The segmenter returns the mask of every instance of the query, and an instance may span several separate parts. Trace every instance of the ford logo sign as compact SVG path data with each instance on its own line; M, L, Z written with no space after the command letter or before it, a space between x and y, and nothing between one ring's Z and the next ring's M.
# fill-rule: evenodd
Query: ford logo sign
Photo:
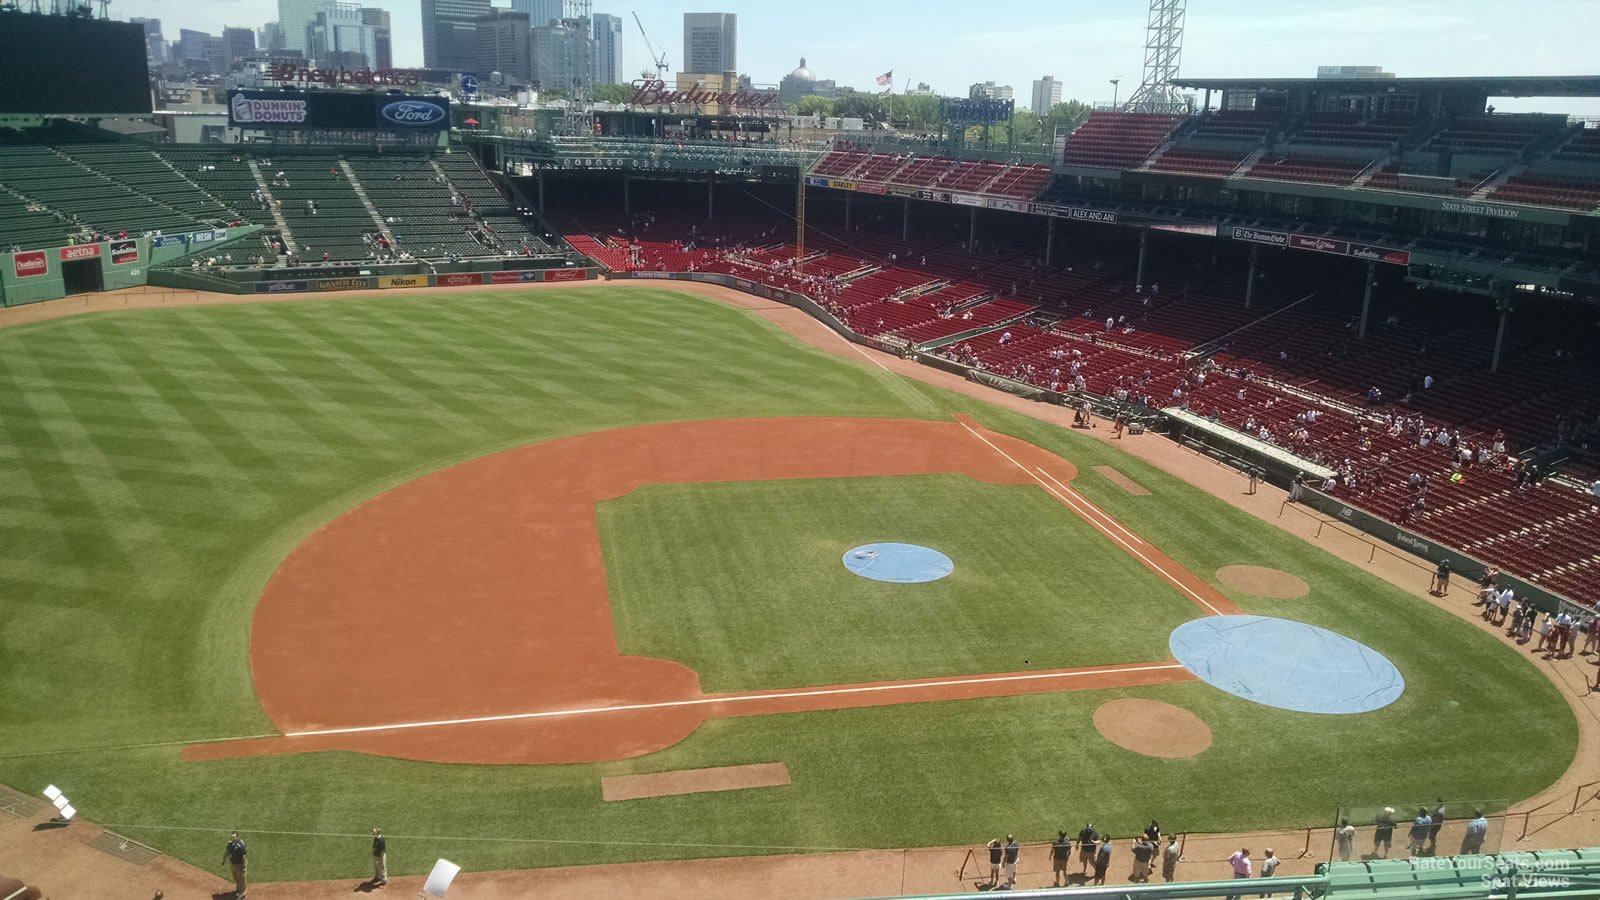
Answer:
M391 123L406 126L426 126L443 120L447 114L443 107L430 103L412 100L406 100L390 103L382 107L381 117Z

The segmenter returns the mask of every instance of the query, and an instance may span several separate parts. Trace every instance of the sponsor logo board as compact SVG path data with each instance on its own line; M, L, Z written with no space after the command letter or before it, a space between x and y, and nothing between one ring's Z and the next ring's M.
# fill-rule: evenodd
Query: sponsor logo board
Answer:
M15 276L21 278L43 275L48 272L48 262L46 252L41 250L18 253L13 256L13 264Z
M950 201L957 205L970 206L984 206L985 202L983 197L976 195L956 193L949 194Z
M1348 255L1350 251L1350 245L1348 241L1330 239L1321 237L1294 234L1289 236L1288 246L1296 249L1327 253L1338 255Z
M335 278L318 280L315 290L322 291L349 290L371 288L371 280L363 277L356 278Z
M110 248L111 260L113 264L126 264L139 262L139 250L136 242L131 240L124 240L111 243Z
M494 284L519 283L523 281L523 273L514 271L500 271L496 272L488 273L488 283Z
M60 260L64 262L97 258L101 255L101 249L99 244L80 244L59 248L58 255Z
M588 279L588 271L584 269L547 269L542 272L544 282L582 281Z
M807 186L820 187L828 187L828 179L820 176L806 176L805 182Z
M181 245L187 243L187 237L184 235L163 235L153 238L153 248L161 248L169 246Z
M1441 201L1441 211L1497 218L1514 219L1521 217L1521 210L1513 208L1490 205L1481 203L1465 202L1448 199Z
M254 288L256 293L281 293L302 292L309 289L309 282L302 280L289 280L285 281L274 281L257 283Z
M481 273L449 273L436 276L436 285L441 286L459 286L478 285L483 283Z
M419 99L406 99L385 104L379 108L379 116L382 122L401 127L414 128L441 127L448 115L447 109L438 103Z
M1232 239L1284 247L1288 245L1288 234L1281 232L1265 231L1243 227L1231 227L1231 234Z
M1358 258L1395 265L1408 266L1410 261L1410 255L1409 251L1396 250L1372 245L1356 244L1351 246L1350 255Z
M427 275L394 275L378 276L378 287L386 289L391 288L403 288L426 287L428 284Z
M882 195L886 193L886 188L883 184L865 182L857 183L857 192Z
M303 98L283 98L253 97L244 93L236 93L229 102L230 117L235 125L291 125L304 124L308 118L308 101Z

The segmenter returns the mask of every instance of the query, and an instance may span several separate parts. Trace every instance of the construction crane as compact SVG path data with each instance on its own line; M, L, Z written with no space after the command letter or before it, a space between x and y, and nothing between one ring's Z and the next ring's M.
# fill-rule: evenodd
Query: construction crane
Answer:
M650 54L656 71L654 76L658 80L664 80L664 76L669 68L664 51L658 55L655 50L636 12L632 12L632 15ZM648 76L648 72L643 72L644 74Z

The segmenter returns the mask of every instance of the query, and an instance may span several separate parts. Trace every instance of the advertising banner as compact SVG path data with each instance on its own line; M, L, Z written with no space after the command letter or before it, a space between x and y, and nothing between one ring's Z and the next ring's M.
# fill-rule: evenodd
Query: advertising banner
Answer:
M1028 211L1034 214L1068 219L1106 224L1117 224L1119 215L1113 211L1039 203L1033 203L1028 205Z
M981 207L985 205L984 198L977 195L957 193L953 193L949 195L950 201L957 205Z
M1217 233L1217 226L1209 224L1172 224L1158 223L1148 226L1153 230L1157 230L1180 233L1215 237Z
M1298 234L1289 235L1288 246L1294 249L1304 250L1341 255L1348 255L1351 247L1350 242Z
M373 288L373 279L364 277L351 277L349 278L332 278L319 280L316 285L316 290L321 291L354 290Z
M888 185L886 191L888 195L903 197L917 197L919 193L918 189L914 187L899 185Z
M396 99L384 97L377 98L375 127L382 129L421 130L439 130L449 126L449 99L441 97L426 97L408 96Z
M857 185L858 192L881 195L886 193L886 188L883 184L862 182Z
M153 248L162 248L170 246L181 245L187 243L187 237L184 235L161 235L153 238Z
M228 102L230 127L253 128L306 126L310 121L309 102L306 95L238 91L231 93Z
M97 258L101 255L101 248L99 244L78 244L59 248L58 253L59 259L64 262Z
M13 262L15 277L22 278L43 275L48 272L48 263L45 251L40 250L18 253L13 256Z
M412 288L428 286L427 275L417 274L410 275L393 275L379 276L377 286L384 289L395 288Z
M479 285L484 282L480 273L449 273L436 276L436 286L460 286Z
M805 182L807 186L818 187L828 187L828 179L818 176L806 176Z
M1000 198L989 198L986 202L987 208L1000 210L1022 212L1027 212L1029 204L1025 201L1021 200Z
M192 245L224 241L227 237L227 229L213 229L195 232L190 234L187 241Z
M1396 250L1379 246L1362 244L1356 244L1351 246L1350 255L1358 258L1396 265L1408 266L1410 262L1410 255L1408 251Z
M835 179L828 179L827 186L831 188L852 191L857 190L857 183L849 180Z
M254 285L255 293L286 293L303 292L309 290L309 282L304 280L281 280L268 282L259 282Z
M450 127L449 98L436 96L331 90L285 91L235 90L228 93L229 126L248 129L279 128L314 128L368 130L440 130Z
M488 273L488 283L495 284L519 283L525 280L523 272L511 271L499 271Z
M548 282L559 282L588 280L588 269L548 269L543 271L543 281Z
M1231 239L1266 244L1279 247L1284 247L1288 245L1288 233L1269 231L1264 231L1243 227L1231 227Z
M111 263L118 265L134 263L138 262L140 257L137 242L130 240L122 240L110 244Z

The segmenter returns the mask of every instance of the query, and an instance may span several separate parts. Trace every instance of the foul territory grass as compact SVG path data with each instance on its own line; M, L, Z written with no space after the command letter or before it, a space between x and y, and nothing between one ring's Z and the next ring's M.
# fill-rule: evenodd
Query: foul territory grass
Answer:
M609 589L622 653L677 660L697 670L706 690L745 690L1166 660L1168 632L1202 611L1040 487L984 484L961 475L648 486L598 508ZM917 584L884 583L860 577L844 568L840 556L852 547L880 540L931 546L953 559L954 571L942 580Z
M667 291L584 289L256 305L104 314L0 331L0 781L31 793L52 782L64 787L86 816L199 865L215 868L226 829L247 831L257 878L362 877L367 830L380 825L391 838L392 870L421 873L440 855L475 869L750 853L786 847L836 848L968 843L1002 829L1039 839L1086 816L1122 834L1156 814L1169 828L1215 830L1324 824L1339 805L1427 797L1526 797L1551 783L1574 757L1577 729L1565 701L1531 663L1471 627L1106 445L967 398L904 382L868 365L808 350L752 315ZM247 654L251 610L264 582L287 552L322 522L393 485L487 451L567 434L642 422L753 415L856 415L942 418L957 410L1062 454L1080 466L1116 465L1154 493L1134 498L1099 478L1080 478L1076 488L1203 577L1235 562L1277 566L1305 578L1313 593L1291 604L1235 595L1246 610L1301 619L1344 632L1386 653L1407 677L1407 693L1390 708L1357 717L1314 716L1265 709L1198 684L717 720L667 751L620 763L539 767L444 766L339 753L183 764L174 741L258 734L271 729L251 690ZM1165 700L1193 710L1213 727L1215 745L1196 759L1160 761L1118 750L1092 731L1092 710L1119 695ZM789 787L605 804L599 797L603 775L774 761L788 764ZM1157 594L1116 598L1118 634L1094 635L1082 643L1130 640L1130 654L1157 647L1180 613ZM725 679L834 677L828 657L861 635L820 634L809 657L794 643L775 661L714 668ZM1057 617L1015 613L1035 600L1021 597L980 648L952 649L982 663L1029 656ZM940 665L937 636L910 652L886 629L876 654L897 664ZM766 641L748 620L720 637L759 657ZM681 541L711 540L715 517L693 519ZM860 524L910 497L888 495L875 513L840 513ZM1059 528L1063 513L1019 503ZM985 551L963 537L956 564ZM818 578L838 575L836 553ZM418 652L418 666L449 665ZM663 626L658 639L689 643Z

